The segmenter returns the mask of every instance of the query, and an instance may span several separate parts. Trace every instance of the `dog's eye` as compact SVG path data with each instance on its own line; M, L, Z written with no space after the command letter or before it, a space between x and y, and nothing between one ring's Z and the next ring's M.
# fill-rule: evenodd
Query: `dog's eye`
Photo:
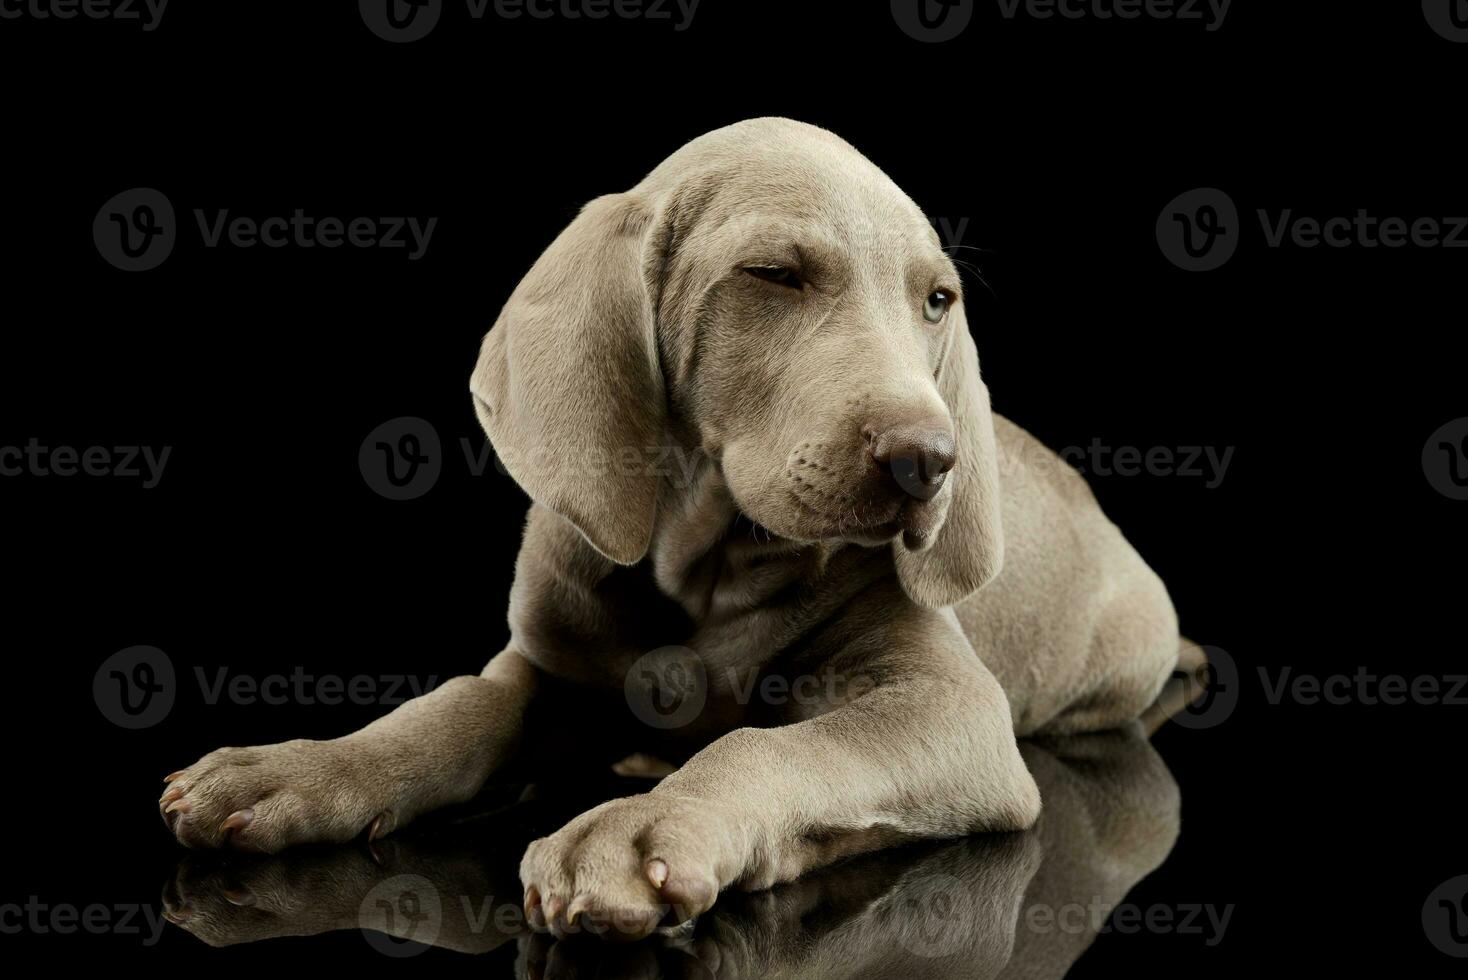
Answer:
M932 293L927 299L924 306L924 316L927 321L935 324L941 322L948 311L952 298L947 292L939 290Z
M802 282L795 270L785 267L776 267L754 266L743 269L746 273L756 278L787 287L797 289L802 288Z

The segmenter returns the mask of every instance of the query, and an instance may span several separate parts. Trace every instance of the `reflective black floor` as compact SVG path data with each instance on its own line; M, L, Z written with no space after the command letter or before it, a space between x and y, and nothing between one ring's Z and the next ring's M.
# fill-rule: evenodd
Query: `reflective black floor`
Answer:
M163 889L166 916L178 926L214 948L353 932L385 957L414 957L435 947L469 955L489 954L489 974L528 977L1061 977L1104 929L1160 927L1124 903L1131 888L1168 858L1179 833L1180 797L1177 784L1153 745L1138 731L1026 744L1023 751L1045 794L1044 817L1031 833L980 837L888 851L854 859L766 892L728 894L700 920L631 946L580 935L558 942L525 928L516 864L526 842L554 828L595 798L643 789L629 780L553 792L532 790L514 804L361 846L299 850L278 858L188 857ZM1227 928L1228 909L1162 909L1179 929L1186 915L1202 940Z

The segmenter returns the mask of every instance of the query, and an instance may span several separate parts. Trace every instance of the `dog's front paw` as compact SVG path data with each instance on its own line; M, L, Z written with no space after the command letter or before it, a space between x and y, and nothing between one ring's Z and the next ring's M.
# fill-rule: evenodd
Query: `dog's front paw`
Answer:
M181 843L192 848L233 847L250 852L275 853L291 845L309 842L346 842L366 831L374 838L392 830L396 821L389 804L384 802L383 780L365 775L362 760L328 742L299 740L275 745L215 750L187 768L171 774L158 806L165 822Z
M609 801L579 816L555 834L531 843L520 866L527 915L532 924L560 937L580 931L611 940L638 940L662 925L673 925L690 919L711 907L722 886L737 877L750 851L748 830L731 814L704 800L646 794Z

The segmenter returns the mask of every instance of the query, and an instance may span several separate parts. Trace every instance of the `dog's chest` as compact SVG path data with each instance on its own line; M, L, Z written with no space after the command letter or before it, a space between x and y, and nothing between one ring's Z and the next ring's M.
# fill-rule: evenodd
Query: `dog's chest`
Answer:
M709 628L799 599L804 588L821 577L830 555L825 546L802 544L778 538L735 512L717 533L709 533L709 521L699 521L696 525L665 529L652 553L654 577L660 591L677 602L700 627Z
M836 543L805 543L779 538L741 514L716 471L705 471L692 489L662 506L649 557L654 588L663 596L678 604L691 621L691 634L676 641L694 651L710 672L711 694L719 694L727 677L748 678L788 653L819 656L819 634L841 609L875 580L893 575L890 559L884 552Z

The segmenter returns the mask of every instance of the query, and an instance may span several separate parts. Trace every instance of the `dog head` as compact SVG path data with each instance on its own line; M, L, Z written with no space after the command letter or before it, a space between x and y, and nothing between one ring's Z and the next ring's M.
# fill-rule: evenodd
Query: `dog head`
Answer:
M952 604L992 580L1003 560L994 426L966 319L960 280L923 213L891 180L850 146L825 130L786 120L761 118L719 130L686 145L631 191L594 200L548 249L517 288L484 341L471 385L479 418L510 473L535 500L571 521L597 550L620 564L640 562L650 546L665 470L651 464L659 446L691 444L716 463L739 510L776 535L799 541L844 540L867 546L892 544L899 577L911 598L931 608Z

